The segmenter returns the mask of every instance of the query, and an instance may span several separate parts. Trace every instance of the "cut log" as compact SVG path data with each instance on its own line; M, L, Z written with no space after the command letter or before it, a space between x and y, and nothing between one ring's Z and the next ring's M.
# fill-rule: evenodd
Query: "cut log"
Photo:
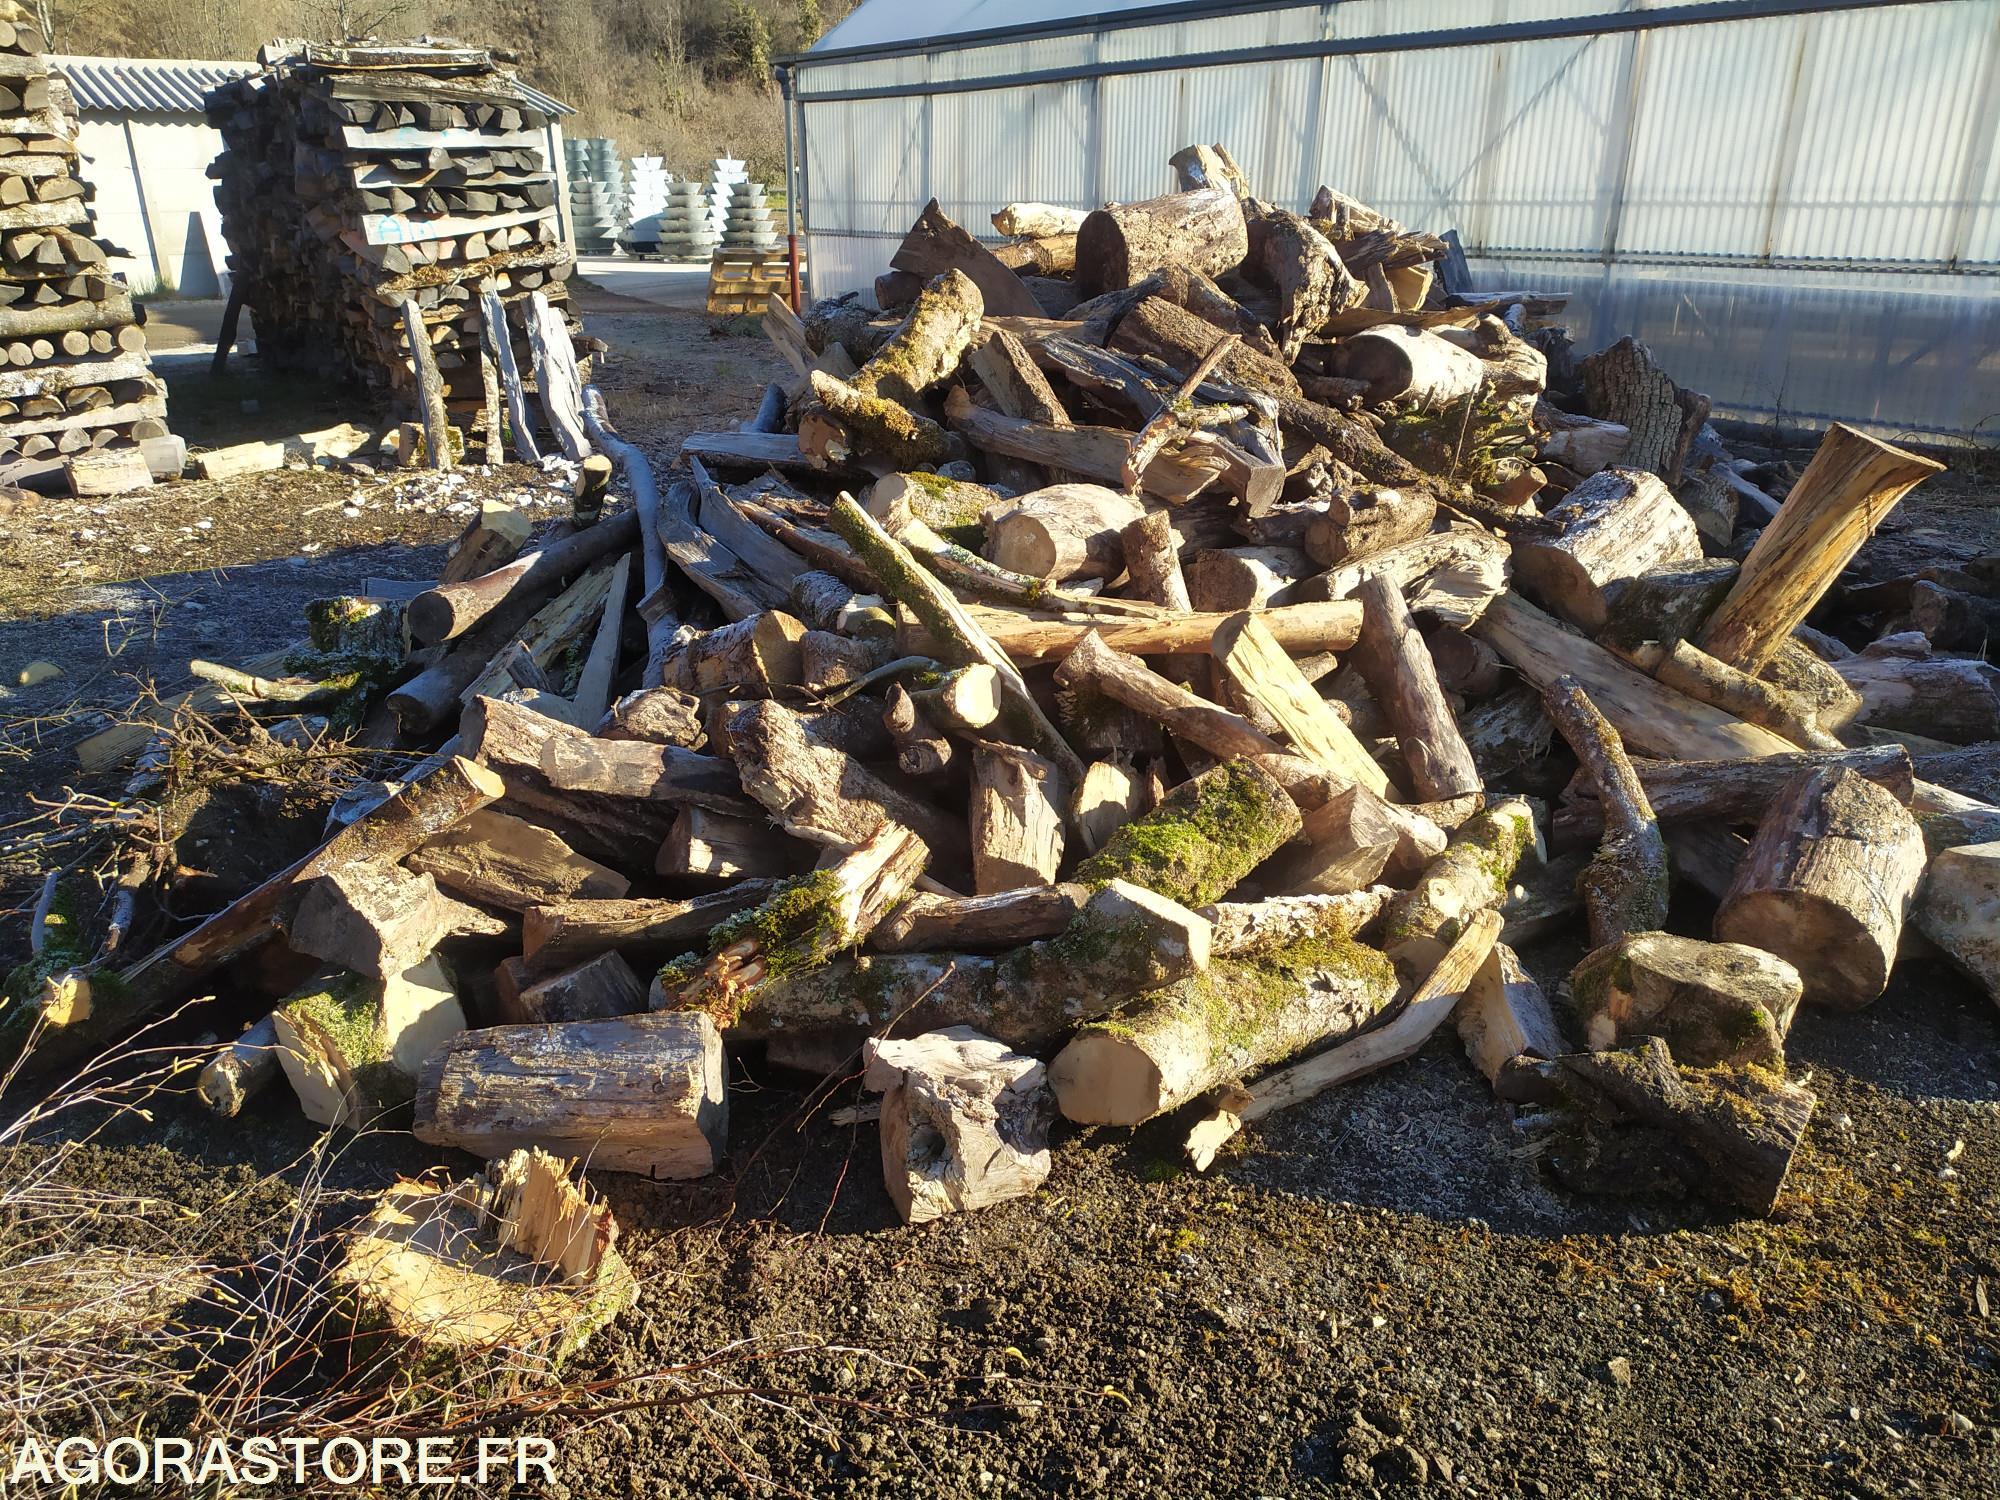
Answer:
M1284 601L1288 591L1312 571L1310 561L1302 551L1286 547L1238 547L1200 550L1186 563L1186 585L1194 608L1208 613L1264 608Z
M1452 1014L1494 948L1502 923L1497 911L1485 910L1470 915L1405 1005L1390 1022L1305 1061L1265 1076L1250 1087L1251 1101L1237 1114L1245 1124L1413 1055Z
M1540 446L1539 455L1543 460L1559 465L1580 477L1588 477L1605 468L1623 461L1631 440L1630 430L1620 423L1596 420L1588 417L1562 412L1544 402L1537 402L1536 419L1548 427L1549 433Z
M1170 157L1168 164L1175 170L1180 191L1187 192L1208 188L1227 189L1243 199L1250 196L1249 186L1241 169L1223 145L1197 145L1183 148Z
M1260 863L1301 829L1299 811L1278 781L1253 763L1232 759L1175 787L1154 809L1120 829L1102 849L1079 866L1075 878L1088 884L1116 879L1142 885L1184 905L1197 906L1221 899Z
M600 738L636 740L698 750L703 742L700 699L678 688L656 686L631 692L611 705L594 731Z
M1239 330L1223 328L1161 296L1147 296L1119 320L1109 347L1127 356L1156 359L1181 376L1196 368L1220 340ZM1218 367L1219 376L1256 391L1293 399L1299 395L1298 381L1287 364L1245 339L1227 353Z
M1624 426L1629 432L1621 459L1630 468L1650 471L1671 485L1678 483L1689 449L1711 410L1709 397L1680 388L1658 368L1645 346L1629 336L1580 362L1588 414L1596 419Z
M436 470L451 470L454 466L452 431L446 410L444 390L430 340L414 297L405 296L402 303L403 321L419 396L419 411L423 425L428 466Z
M1877 728L1918 733L1932 739L1969 745L2000 738L2000 669L1974 659L1934 654L1922 634L1912 631L1876 640L1856 656L1832 664L1832 670L1861 698L1860 721Z
M1926 857L1922 834L1907 810L1889 793L1853 771L1825 768L1800 772L1771 803L1732 886L1718 906L1715 937L1760 948L1791 961L1804 978L1806 999L1835 1008L1858 1009L1883 993Z
M1719 820L1726 822L1756 822L1793 777L1804 769L1841 768L1858 773L1889 791L1901 803L1908 805L1915 787L1909 755L1900 745L1828 752L1796 752L1732 761L1666 761L1635 758L1631 762L1656 817L1662 821ZM1589 834L1600 821L1594 806L1594 787L1587 787L1591 800L1581 800L1557 815L1563 825Z
M209 1109L222 1118L235 1118L246 1103L282 1076L282 1065L278 1053L279 1044L274 1019L268 1015L226 1046L202 1069L197 1081L197 1092Z
M1143 996L1111 1020L1084 1027L1053 1060L1048 1073L1064 1116L1079 1123L1135 1126L1188 1102L1215 1087L1329 1041L1343 1041L1374 1019L1396 994L1396 976L1387 959L1344 934L1329 931L1304 942L1237 959L1215 961L1208 972Z
M1603 718L1575 677L1559 677L1546 694L1547 712L1572 749L1597 792L1604 830L1603 841L1579 881L1593 947L1600 948L1630 934L1657 930L1665 925L1669 894L1668 852L1650 803L1616 730Z
M1677 638L1663 647L1651 644L1622 654L1672 689L1767 729L1802 747L1826 751L1839 751L1842 742L1817 726L1813 705L1762 678L1753 677Z
M872 932L867 944L878 952L957 951L1015 947L1027 942L1060 934L1083 905L1089 892L1078 883L1022 888L991 896L963 897L916 892L905 898Z
M926 286L895 333L870 357L848 383L863 393L908 406L954 373L968 345L979 333L985 308L978 286L961 271L954 269L941 273Z
M1606 649L1576 635L1511 591L1495 599L1473 630L1530 682L1545 691L1563 674L1574 675L1600 711L1619 732L1630 750L1664 759L1730 759L1795 752L1798 747L1779 736L1675 692L1625 664Z
M1318 333L1334 315L1364 301L1367 289L1351 275L1331 244L1302 216L1280 209L1265 207L1250 221L1250 255L1262 278L1278 292L1278 331L1281 356L1288 362L1296 361L1307 339Z
M1087 216L1077 232L1076 281L1088 296L1132 286L1156 269L1176 265L1212 275L1236 267L1248 255L1249 243L1242 203L1227 187L1214 187L1099 209Z
M440 896L433 878L391 865L361 865L329 872L304 883L303 898L286 932L291 948L367 977L382 978L402 973L424 960L459 921L459 904Z
M1550 1157L1559 1178L1576 1190L1626 1193L1664 1188L1693 1192L1762 1216L1773 1211L1817 1100L1808 1090L1759 1068L1677 1069L1667 1044L1655 1036L1625 1051L1569 1054L1534 1068L1553 1096L1568 1100L1586 1119Z
M1919 898L1910 916L1914 926L1959 968L1984 987L1993 1000L2000 1003L2000 841L1942 849L1932 857Z
M796 872L809 856L805 846L775 833L766 820L727 817L697 807L680 808L655 863L655 873L730 881L748 878L783 878Z
M2000 600L1973 595L1924 580L1912 586L1909 608L1911 624L1928 638L1935 649L1943 651L1962 651L1990 656L1994 642L2000 641Z
M975 894L994 895L1007 890L1052 884L1062 860L1064 811L1060 799L1067 795L1055 766L1028 752L981 748L975 753L970 821Z
M585 1160L591 1168L673 1179L706 1176L718 1166L726 1145L725 1063L719 1034L705 1015L672 1014L582 1021L549 1026L500 1027L461 1033L429 1060L417 1091L414 1133L425 1142L493 1158L518 1149L538 1147Z
M1569 1050L1544 992L1521 963L1510 945L1496 943L1454 1012L1455 1024L1470 1061L1498 1089L1502 1079L1526 1060L1551 1059Z
M967 1026L954 1026L909 1039L871 1039L864 1045L864 1088L881 1093L880 1137L885 1186L905 1223L925 1223L953 1212L970 1211L1031 1194L1047 1179L1052 1165L1047 1139L1055 1108L1042 1064Z
M1047 379L1019 340L1006 330L995 327L973 343L967 354L967 361L999 411L1014 418L1063 428L1074 424ZM1019 458L1003 455L990 457L997 479L1025 492L1048 482L1060 482L1070 477L1066 471L1049 469Z
M510 1024L549 1024L600 1019L646 1013L648 1006L648 988L619 953L609 951L568 970L519 988L501 1019Z
M1469 818L1452 836L1448 845L1412 888L1397 895L1383 914L1378 941L1410 982L1435 969L1449 947L1477 914L1498 907L1507 900L1516 864L1539 841L1531 805L1517 797L1499 801Z
M973 237L941 212L937 199L931 199L889 260L891 267L930 279L955 269L968 277L978 288L989 316L1041 317L1042 309L1019 278Z
M1392 579L1402 591L1412 613L1428 615L1440 624L1468 630L1509 583L1509 547L1483 528L1455 527L1349 560L1301 588L1301 594L1316 584L1330 600L1350 597L1367 577L1378 574Z
M1012 1047L1033 1051L1080 1023L1108 1013L1134 994L1163 987L1208 966L1210 926L1205 919L1155 892L1115 879L1101 887L1062 933L991 959L961 953L867 955L768 979L748 1004L732 1017L732 1036L745 1039L838 1026L910 1036L949 1025L976 1024ZM665 968L655 984L655 999L675 990L698 959Z
M1326 701L1320 696L1257 614L1233 615L1217 632L1212 649L1234 686L1269 712L1304 757L1344 782L1355 782L1384 797L1393 796L1388 777Z
M691 640L682 651L668 659L663 668L664 685L699 695L724 692L736 697L772 696L776 690L799 685L803 676L799 642L806 633L805 623L782 611L770 610L730 623Z
M697 805L737 816L754 814L754 808L741 794L735 769L729 761L672 747L636 741L597 739L568 724L510 702L480 696L466 711L461 724L460 746L500 774L511 797L535 803L538 789L546 802L550 794L590 793L626 801Z
M1832 425L1773 521L1763 529L1728 596L1708 620L1696 643L1715 657L1751 673L1759 670L1798 626L1904 494L1943 465L1869 437L1838 423Z
M1701 539L1692 519L1658 478L1634 468L1606 469L1576 487L1548 516L1562 531L1551 538L1521 538L1515 542L1513 560L1518 587L1550 611L1594 634L1609 623L1621 584L1655 568L1701 559Z
M407 858L408 869L430 876L439 885L471 900L514 912L575 899L613 899L625 896L630 884L623 874L577 853L553 832L491 808L476 812L421 847Z
M1078 615L1040 617L975 605L966 607L967 614L1010 660L1021 665L1048 663L1068 655L1089 634L1098 633L1113 650L1132 655L1151 656L1210 652L1215 633L1232 616L1202 612L1125 621ZM1361 606L1344 600L1283 606L1261 612L1257 618L1287 652L1304 655L1350 648L1359 634ZM899 633L898 648L910 654L934 654L939 641L927 631L906 630Z
M1325 513L1308 522L1303 537L1303 548L1311 559L1325 568L1355 562L1420 538L1430 531L1437 507L1428 492L1375 488L1331 499Z
M271 1015L282 1065L306 1117L319 1125L363 1129L390 1111L410 1105L425 1058L465 1029L465 1017L438 960L431 958L407 971L380 980L342 973L312 982L283 1000Z
M1629 934L1588 954L1572 972L1571 991L1589 1051L1611 1051L1645 1035L1661 1037L1684 1066L1752 1065L1783 1072L1785 1040L1804 988L1798 970L1780 956L1738 943L1711 943L1654 930Z
M642 899L570 901L531 909L523 915L523 952L533 973L549 974L604 952L618 951L634 963L649 966L698 946L719 922L759 905L774 892L775 882L753 879L740 881L727 889L687 900Z
M800 425L799 448L823 467L840 467L857 460L872 460L898 470L914 470L938 465L963 457L963 449L956 439L930 419L893 400L867 393L817 368L810 374L811 393L823 411Z
M1377 576L1364 581L1357 593L1364 610L1362 631L1352 659L1398 739L1413 792L1420 801L1442 800L1482 790L1484 784L1441 688L1430 651L1416 629L1399 588L1389 579Z
M1008 203L990 216L995 232L1008 237L1037 237L1063 235L1076 235L1089 211L1038 203Z
M997 565L1032 578L1066 582L1081 578L1114 579L1126 568L1120 531L1144 518L1144 507L1134 498L1095 484L1058 484L1035 491L995 512L987 521L984 554Z
M1371 404L1396 403L1418 411L1440 411L1475 395L1486 379L1486 367L1476 355L1427 330L1387 322L1341 339L1336 351L1335 372L1343 377L1367 382L1366 400Z

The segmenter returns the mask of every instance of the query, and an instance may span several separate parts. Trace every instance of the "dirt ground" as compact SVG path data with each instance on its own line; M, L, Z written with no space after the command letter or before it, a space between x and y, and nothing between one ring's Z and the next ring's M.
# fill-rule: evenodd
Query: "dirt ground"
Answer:
M1887 996L1857 1016L1807 1011L1791 1034L1792 1069L1821 1099L1786 1198L1770 1221L1742 1221L1687 1202L1578 1200L1545 1179L1537 1121L1496 1102L1447 1032L1412 1061L1270 1119L1203 1178L1181 1169L1173 1121L1134 1132L1058 1128L1054 1177L1037 1197L914 1230L900 1226L880 1182L873 1126L835 1126L799 1083L746 1055L733 1074L730 1162L716 1180L674 1185L604 1175L643 1296L568 1372L580 1383L614 1382L727 1349L769 1356L707 1377L744 1393L591 1421L529 1419L561 1449L555 1496L1315 1496L1375 1489L1474 1495L1984 1496L2000 1487L2000 1012L1943 968L1905 964ZM427 577L468 500L488 484L555 500L555 481L514 466L443 496L428 482L297 472L232 486L174 485L110 507L48 501L11 518L0 544L0 670L52 659L63 678L6 690L9 817L73 779L73 746L139 678L174 687L192 654L237 660L295 639L302 603L372 576ZM664 466L683 432L740 419L775 366L762 338L712 337L699 317L593 296L587 323L617 351L599 377L619 427ZM289 1098L268 1095L229 1130L178 1102L108 1135L102 1170L132 1193L191 1203L220 1169L279 1170L312 1141ZM1985 475L1967 471L1892 522L1875 553L1979 549L1993 518ZM245 374L172 397L224 441L245 398L289 432L349 415ZM437 1160L407 1140L367 1140L342 1159L341 1183L364 1189ZM1577 955L1556 945L1526 956L1551 988ZM14 931L35 850L11 850ZM1704 932L1707 912L1692 898L1673 915L1680 931Z

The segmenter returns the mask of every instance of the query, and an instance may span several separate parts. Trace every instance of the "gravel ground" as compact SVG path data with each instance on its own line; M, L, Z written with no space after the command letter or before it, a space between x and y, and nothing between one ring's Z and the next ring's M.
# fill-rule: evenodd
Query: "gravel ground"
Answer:
M1803 1014L1792 1036L1792 1066L1822 1100L1780 1210L1766 1222L1715 1216L1697 1202L1578 1200L1549 1184L1537 1163L1538 1132L1493 1099L1448 1033L1406 1064L1273 1118L1244 1137L1207 1178L1181 1170L1173 1121L1138 1131L1058 1132L1055 1175L1038 1197L914 1230L899 1225L880 1182L873 1126L835 1126L799 1082L744 1056L734 1072L730 1163L714 1181L668 1186L604 1177L644 1287L640 1305L587 1349L571 1372L579 1382L630 1377L723 1350L769 1355L706 1378L757 1391L591 1421L530 1421L560 1444L559 1496L902 1495L1310 1496L1375 1488L1473 1495L1991 1495L2000 1485L2000 1130L2000 1018L1990 1001L1944 970L1906 964L1888 996L1860 1015ZM370 575L425 576L458 518L364 483L367 508L349 516L350 478L291 474L234 486L174 486L94 521L54 503L0 540L0 668L47 656L67 677L14 695L9 800L72 780L68 748L131 675L170 680L189 654L242 658L293 639L302 602ZM619 350L600 377L622 430L664 462L685 430L726 425L748 411L775 367L763 340L714 335L689 315L595 296L588 323ZM178 1102L116 1128L94 1159L105 1180L176 1203L206 1201L219 1172L278 1170L312 1140L287 1098L267 1097L226 1131ZM437 1160L404 1138L347 1153L340 1182L370 1188ZM1886 546L1919 544L1912 527L1960 537L1979 488L1968 481L1906 516ZM1552 986L1576 955L1553 946L1528 958ZM537 477L513 469L484 482L527 489ZM1707 914L1692 903L1674 923L1700 932Z

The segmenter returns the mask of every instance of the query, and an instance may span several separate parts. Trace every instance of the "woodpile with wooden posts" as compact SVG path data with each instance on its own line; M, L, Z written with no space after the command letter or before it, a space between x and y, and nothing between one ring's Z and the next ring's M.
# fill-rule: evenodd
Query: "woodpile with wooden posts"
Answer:
M149 463L146 445L186 455L168 434L166 387L152 372L143 328L128 286L108 269L106 246L95 237L92 184L85 180L78 153L79 117L68 83L52 68L33 11L4 0L0 15L8 36L0 47L0 483L18 485L67 476L73 494L102 495L151 484L155 465L179 475L180 460L164 466L157 450Z
M588 350L567 300L574 253L560 231L554 173L546 153L546 118L494 52L426 38L409 44L273 43L260 53L261 72L221 85L207 96L208 117L227 147L213 165L235 294L255 317L260 356L275 367L356 379L457 451L478 430L498 456L499 383L542 392L588 379ZM543 414L560 440L565 435L555 413L535 414L516 401L506 416L515 452L532 459Z
M1683 505L1692 459L1729 465L1705 407L1623 343L1571 394L1542 389L1555 298L1446 295L1433 275L1440 244L1328 189L1301 213L1262 202L1218 147L1178 155L1186 191L1069 220L1043 204L998 209L1017 237L997 250L929 207L894 256L911 294L896 308L771 303L763 327L795 372L757 429L693 434L661 475L585 392L589 439L622 470L612 503L516 556L475 521L444 580L416 598L318 610L372 665L340 682L212 675L249 714L281 719L338 688L375 743L427 755L300 861L134 964L44 963L29 1003L38 1062L69 1060L224 978L268 996L271 1021L218 1054L202 1091L225 1113L284 1075L312 1117L343 1127L405 1117L420 1139L496 1158L537 1147L609 1171L697 1177L725 1162L731 1057L868 1082L890 1200L912 1222L1029 1193L1061 1168L1061 1121L1124 1127L1175 1114L1199 1166L1250 1124L1456 1036L1477 1074L1556 1137L1537 1155L1581 1191L1697 1193L1759 1215L1777 1203L1816 1101L1785 1069L1794 1014L1871 1005L1903 962L1953 962L1999 995L2000 815L1957 758L1992 750L1996 671L1965 638L1999 591L1993 562L1872 581L1853 566L1872 528L1938 464L1838 425L1801 473L1764 473L1776 512L1745 504L1718 537ZM305 56L259 84L327 123L387 86ZM504 117L394 123L370 113L358 133L497 131Z

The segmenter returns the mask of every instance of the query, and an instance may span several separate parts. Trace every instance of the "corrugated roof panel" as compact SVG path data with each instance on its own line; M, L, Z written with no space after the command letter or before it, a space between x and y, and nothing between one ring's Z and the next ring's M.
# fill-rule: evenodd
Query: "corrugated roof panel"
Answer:
M1552 39L1500 49L1492 96L1486 102L1489 137L1468 181L1460 186L1459 199L1480 206L1484 245L1542 251L1595 252L1604 242L1619 157L1624 149L1622 102L1633 36Z
M247 76L259 71L254 63L217 60L142 59L54 55L49 60L68 80L80 110L118 111L137 113L202 113L206 92L230 79Z

